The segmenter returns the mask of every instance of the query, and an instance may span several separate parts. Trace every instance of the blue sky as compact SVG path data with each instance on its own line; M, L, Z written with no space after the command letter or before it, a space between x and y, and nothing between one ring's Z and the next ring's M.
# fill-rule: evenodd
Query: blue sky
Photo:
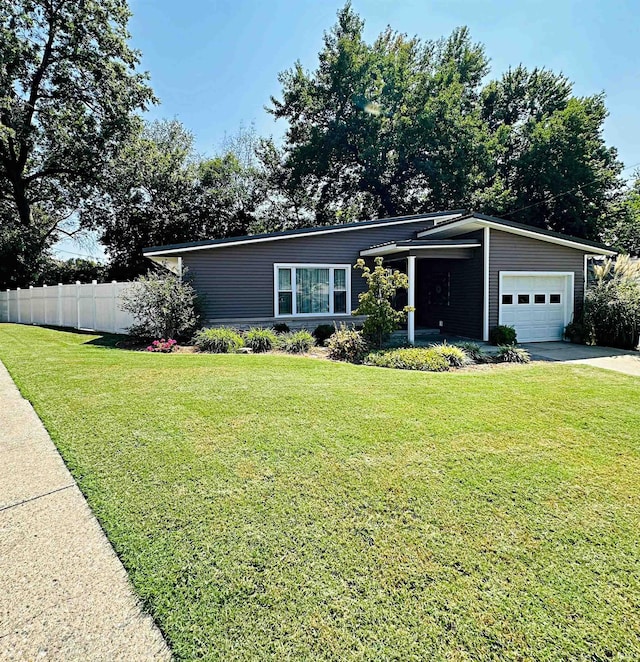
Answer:
M134 15L130 25L133 46L142 51L142 68L148 71L160 104L149 111L150 118L177 118L195 134L197 147L203 154L217 151L226 133L235 133L240 125L254 123L258 134L280 136L285 128L263 110L270 97L279 93L278 73L292 66L298 58L306 68L314 68L324 31L332 25L343 0L129 0ZM605 126L606 141L617 148L625 167L640 163L640 58L637 53L640 34L640 3L636 0L595 1L504 0L353 0L354 9L366 20L366 38L371 40L387 26L428 40L449 34L456 26L469 25L473 40L482 42L491 61L491 77L497 77L511 65L541 66L566 74L574 83L574 92L580 96L605 91L610 115ZM66 241L60 248L84 254L101 255L99 246L78 247Z

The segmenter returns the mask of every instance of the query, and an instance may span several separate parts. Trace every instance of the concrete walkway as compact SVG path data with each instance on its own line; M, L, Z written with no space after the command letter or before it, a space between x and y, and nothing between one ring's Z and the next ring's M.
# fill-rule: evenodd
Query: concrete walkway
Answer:
M149 616L142 613L125 571L31 405L22 398L1 362L0 365L0 660L52 660L115 661L169 660L171 656L160 633Z
M563 342L546 342L542 343L525 343L521 345L528 350L533 359L564 362L573 362L611 370L635 376L640 376L640 353L636 351L622 350L611 348L587 346Z

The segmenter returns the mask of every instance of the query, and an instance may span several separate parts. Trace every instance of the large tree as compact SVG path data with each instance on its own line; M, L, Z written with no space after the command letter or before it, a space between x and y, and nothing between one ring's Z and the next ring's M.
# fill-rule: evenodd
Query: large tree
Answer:
M483 90L481 99L482 115L490 135L491 160L487 175L488 185L480 189L476 197L477 206L485 211L528 224L596 240L610 221L608 212L621 186L620 174L623 166L617 159L616 150L605 145L602 135L603 124L607 114L603 95L580 98L572 96L572 86L566 77L545 70L535 69L530 71L520 66L510 70L499 79L488 83Z
M325 36L317 70L309 72L298 63L280 76L282 95L272 99L270 113L288 124L282 149L266 151L274 181L280 181L282 200L290 200L296 191L303 190L316 223L462 207L499 214L519 221L591 238L599 237L608 221L607 211L619 187L621 166L613 149L606 146L601 133L606 113L603 96L577 98L568 79L544 70L517 67L495 81L485 82L489 69L483 45L473 43L466 27L455 30L449 37L436 41L422 41L386 29L372 44L364 41L362 21L348 3L338 14L337 23Z
M337 23L325 36L317 70L307 73L299 63L281 75L282 99L272 98L271 113L289 122L284 147L285 166L292 173L287 184L291 187L307 186L313 199L316 221L323 222L375 215L388 216L449 207L469 200L486 155L477 98L481 79L487 72L488 63L482 47L471 42L466 29L457 30L449 38L435 42L425 42L387 30L370 45L363 40L363 22L348 5L339 13Z
M111 277L121 279L132 278L147 271L150 264L141 251L144 247L244 234L257 229L255 211L261 200L260 175L255 166L253 131L242 129L224 142L220 154L204 159L195 153L193 135L177 120L149 122L126 141L113 159L105 167L95 194L84 203L82 214L84 223L97 231L111 261Z
M636 256L640 256L640 171L637 171L632 182L612 207L611 214L613 221L605 232L605 240L621 251Z
M46 250L65 230L65 223L72 219L87 194L94 186L102 167L137 123L135 111L146 107L154 98L145 75L138 72L139 54L130 48L127 25L130 14L125 0L4 0L0 7L0 223L0 281L19 285L37 277L39 269L46 260Z

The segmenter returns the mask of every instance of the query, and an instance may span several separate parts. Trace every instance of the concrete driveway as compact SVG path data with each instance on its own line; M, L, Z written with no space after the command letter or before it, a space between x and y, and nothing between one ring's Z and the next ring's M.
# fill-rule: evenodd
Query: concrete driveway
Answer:
M542 343L523 343L522 347L528 350L534 360L539 360L578 363L611 370L635 376L640 376L640 352L610 348L580 345L564 342L546 342Z

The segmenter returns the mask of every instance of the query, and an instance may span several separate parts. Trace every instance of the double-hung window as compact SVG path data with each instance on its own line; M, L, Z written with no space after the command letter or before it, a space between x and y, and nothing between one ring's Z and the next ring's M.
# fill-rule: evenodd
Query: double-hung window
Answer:
M300 264L275 264L274 268L275 292L275 316L313 316L350 314L350 265Z

